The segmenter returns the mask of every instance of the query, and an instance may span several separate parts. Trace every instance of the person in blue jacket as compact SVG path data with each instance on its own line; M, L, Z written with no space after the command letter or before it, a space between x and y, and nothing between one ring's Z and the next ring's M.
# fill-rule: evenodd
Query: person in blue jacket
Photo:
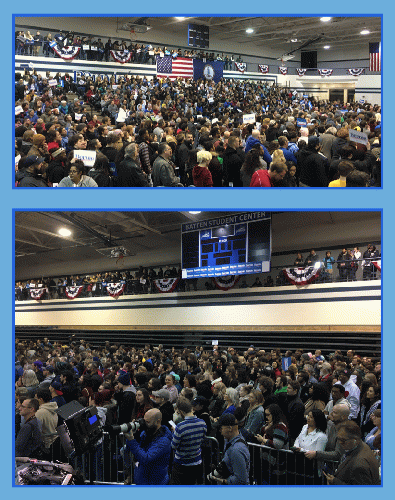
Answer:
M268 151L264 145L260 142L260 134L259 130L255 129L253 129L250 136L247 138L245 148L245 153L249 153L248 152L255 144L259 143L262 147L264 153L263 155L263 159L267 164L267 168L269 168L270 164L272 161L272 159Z
M145 430L141 433L140 442L136 441L132 432L125 433L127 449L133 453L135 460L139 465L135 467L134 474L133 483L137 485L166 485L169 481L168 469L170 460L172 435L171 431L166 427L161 425L162 415L159 409L151 409L144 414Z

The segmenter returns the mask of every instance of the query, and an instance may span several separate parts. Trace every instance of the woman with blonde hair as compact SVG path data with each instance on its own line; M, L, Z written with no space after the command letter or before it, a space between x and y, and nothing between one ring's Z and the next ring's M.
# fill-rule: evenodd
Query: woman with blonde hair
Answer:
M278 162L286 164L286 159L285 159L283 151L280 149L276 149L275 151L274 149L272 156L273 162Z
M197 160L198 164L193 169L192 174L193 178L194 186L199 187L213 187L212 175L208 168L208 166L212 159L212 155L209 151L201 150L197 152Z
M257 389L253 389L248 396L249 402L249 406L247 410L247 414L244 429L250 434L254 437L260 430L263 426L265 422L264 410L262 405L264 401L263 395L261 391Z

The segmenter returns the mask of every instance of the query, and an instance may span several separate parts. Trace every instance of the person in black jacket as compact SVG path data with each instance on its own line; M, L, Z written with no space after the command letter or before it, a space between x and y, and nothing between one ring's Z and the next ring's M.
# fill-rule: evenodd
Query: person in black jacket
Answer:
M155 404L161 412L162 416L162 424L172 430L172 426L168 422L173 419L174 409L173 405L170 402L170 392L165 389L159 389L161 390L151 392L154 399Z
M311 249L310 253L306 258L304 264L305 267L310 266L314 266L314 265L318 260L319 262L319 257L317 253L316 253L314 249Z
M136 143L130 143L125 149L125 157L118 167L118 186L123 187L145 187L149 186L148 178L141 168L138 157L138 147Z
M302 149L296 154L298 161L298 173L301 187L327 187L328 185L327 171L328 167L328 161L326 157L320 153L320 149L319 138L315 136L310 136L308 139L308 143L307 148Z
M53 148L49 151L52 157L52 160L49 164L46 171L46 175L49 182L53 184L58 184L68 173L68 169L66 166L66 152L64 148Z
M341 253L338 255L337 260L337 265L339 272L339 281L347 281L347 277L349 272L350 266L350 256L348 253L346 248L343 248Z
M300 389L300 385L298 381L289 381L287 387L287 411L285 415L289 424L289 433L290 445L292 446L295 440L298 436L305 422L304 415L305 408L303 403L299 397L298 393Z
M228 145L223 155L223 180L224 178L223 186L243 187L242 182L240 178L240 171L242 166L244 162L244 156L238 149L240 145L240 139L236 136L230 136L228 140Z
M134 386L130 385L130 374L126 372L121 372L121 374L118 378L117 391L119 392L115 392L113 397L118 402L119 412L118 423L121 424L130 422L132 418L132 413L136 403L136 396L135 394L136 390Z
M42 171L44 163L44 158L36 155L30 155L24 159L24 170L20 170L17 172L16 179L18 183L18 187L48 187L42 175Z

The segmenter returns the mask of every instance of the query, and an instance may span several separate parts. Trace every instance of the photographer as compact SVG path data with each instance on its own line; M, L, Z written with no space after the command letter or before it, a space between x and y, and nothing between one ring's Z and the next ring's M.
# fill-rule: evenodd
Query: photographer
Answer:
M169 481L168 469L170 460L172 433L167 427L161 425L162 414L158 409L151 409L144 414L145 428L141 434L140 443L135 440L132 430L125 434L126 440L126 448L132 452L138 465L135 469L134 478L135 485L146 485L150 484L161 485L166 485Z
M221 416L219 420L219 425L221 429L221 433L226 441L224 456L222 462L218 465L214 474L210 474L210 479L220 484L235 484L240 485L249 484L250 454L246 443L243 437L239 434L238 423L234 415L229 413Z

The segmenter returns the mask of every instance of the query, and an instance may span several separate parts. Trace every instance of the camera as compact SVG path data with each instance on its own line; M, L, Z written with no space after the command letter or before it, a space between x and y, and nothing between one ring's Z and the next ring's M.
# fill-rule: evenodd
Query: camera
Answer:
M207 475L207 479L210 481L215 480L215 478L227 479L230 475L231 474L225 462L221 461L212 472Z
M134 433L135 432L140 429L145 430L146 429L146 425L145 420L141 418L134 422L125 423L120 425L115 425L109 426L108 431L111 433L116 434L127 433L130 431Z

